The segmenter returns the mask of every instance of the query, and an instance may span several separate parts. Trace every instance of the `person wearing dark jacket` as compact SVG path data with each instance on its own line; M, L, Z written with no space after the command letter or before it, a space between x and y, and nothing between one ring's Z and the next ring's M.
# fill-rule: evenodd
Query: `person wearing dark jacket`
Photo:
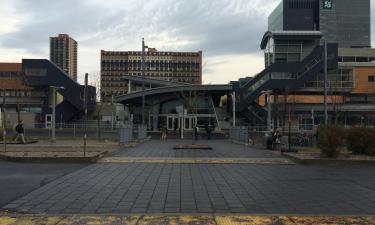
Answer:
M21 122L20 120L16 127L17 136L15 140L17 143L18 141L18 139L21 138L22 143L25 143L24 132L24 127L22 119Z

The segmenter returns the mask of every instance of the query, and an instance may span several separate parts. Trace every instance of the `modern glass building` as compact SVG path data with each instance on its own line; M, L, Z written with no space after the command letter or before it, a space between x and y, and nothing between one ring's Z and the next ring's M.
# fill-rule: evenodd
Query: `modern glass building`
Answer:
M287 30L314 30L321 31L323 35L322 41L326 41L332 43L338 43L340 48L363 47L370 47L371 43L370 12L370 0L287 0L283 0L270 15L268 21L268 30L272 31Z

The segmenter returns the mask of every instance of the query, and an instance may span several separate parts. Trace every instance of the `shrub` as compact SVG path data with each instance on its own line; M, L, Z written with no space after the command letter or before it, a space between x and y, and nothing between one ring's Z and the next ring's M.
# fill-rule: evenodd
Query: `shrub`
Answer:
M345 142L345 132L344 128L337 126L323 126L318 129L318 147L320 148L322 155L332 158L337 158L340 154Z
M349 129L347 137L347 146L348 150L352 152L354 154L358 154L375 155L375 129L373 128L361 127L353 127Z

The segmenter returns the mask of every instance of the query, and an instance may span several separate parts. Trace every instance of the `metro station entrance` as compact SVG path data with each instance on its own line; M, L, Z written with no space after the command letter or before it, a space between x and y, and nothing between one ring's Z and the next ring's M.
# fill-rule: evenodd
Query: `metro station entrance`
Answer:
M180 128L181 126L181 124L184 128L184 130L193 130L197 120L197 118L198 117L189 115L182 117L184 116L174 115L168 115L167 118L166 123L167 121L167 129L170 130L176 130Z

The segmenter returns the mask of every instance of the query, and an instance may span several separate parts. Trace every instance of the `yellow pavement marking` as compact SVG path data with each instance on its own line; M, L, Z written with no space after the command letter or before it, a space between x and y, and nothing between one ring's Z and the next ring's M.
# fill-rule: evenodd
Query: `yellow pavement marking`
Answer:
M305 217L293 216L289 218L297 224L310 224L328 225L337 225L350 224L363 225L372 224L367 222L365 222L367 221L359 217L350 217L330 216L321 216Z
M212 225L216 225L214 216L180 216L179 219L179 225L188 225L199 224Z
M374 225L375 225L375 216L373 217L362 217L364 220L369 222L373 224Z
M100 225L110 225L114 224L119 225L136 225L138 220L139 220L139 216L128 216L130 217L124 216L82 216L76 215L78 216L67 217L55 225L71 225L75 224Z
M258 225L271 224L288 225L292 225L296 223L291 222L287 217L269 216L216 216L216 221L217 225Z
M0 225L54 225L56 224L64 218L62 217L57 216L47 217L33 217L22 216L18 217L0 217Z
M265 215L261 216L251 215L248 216L244 215L170 215L150 215L136 216L106 215L91 216L81 215L64 216L32 215L20 215L15 217L5 216L0 216L0 225L73 225L77 224L84 225L113 225L111 224L120 225L265 225L269 224L288 225L302 224L303 225L329 225L342 225L346 224L367 225L375 225L375 217L365 216L366 217L349 216L351 217L343 216L269 216Z

